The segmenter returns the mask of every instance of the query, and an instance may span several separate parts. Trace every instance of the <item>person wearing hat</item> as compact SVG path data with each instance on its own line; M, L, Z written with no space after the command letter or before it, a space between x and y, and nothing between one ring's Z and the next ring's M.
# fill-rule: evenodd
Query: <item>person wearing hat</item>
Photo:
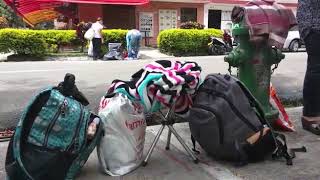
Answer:
M102 19L99 17L95 23L93 23L91 28L92 28L94 32L94 36L92 40L93 48L93 60L101 59L102 57L101 46L104 42L102 33L102 29L104 28Z

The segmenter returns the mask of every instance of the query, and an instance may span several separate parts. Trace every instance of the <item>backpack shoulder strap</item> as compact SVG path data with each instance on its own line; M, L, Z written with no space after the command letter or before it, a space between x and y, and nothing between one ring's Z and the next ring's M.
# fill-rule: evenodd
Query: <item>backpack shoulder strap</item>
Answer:
M241 88L248 99L251 106L256 108L257 112L258 117L259 115L259 120L262 122L260 123L267 124L271 127L266 120L264 114L265 114L263 108L262 110L262 105L260 103L253 95L250 91L242 82L237 79L233 77L234 79L238 84Z

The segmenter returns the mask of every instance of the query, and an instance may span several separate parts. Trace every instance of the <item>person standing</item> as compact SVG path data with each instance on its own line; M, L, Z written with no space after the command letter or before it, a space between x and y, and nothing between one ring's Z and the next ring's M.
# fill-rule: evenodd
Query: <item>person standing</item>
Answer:
M142 37L140 31L139 31L135 29L128 31L128 32L126 36L127 47L128 55L128 59L136 59L138 58L139 48L140 50L140 45Z
M89 57L93 57L93 48L92 41L93 37L92 35L92 39L89 39L85 37L85 35L87 32L88 31L91 29L93 23L91 22L87 22L89 23L84 23L84 38L88 40L88 52L87 52Z
M307 65L303 88L303 115L301 119L302 125L305 130L309 131L313 134L320 135L320 52L318 48L320 41L320 0L299 0L298 2L297 17L299 29L301 37L305 43L307 54L308 54Z
M103 27L103 22L101 18L99 17L95 23L93 23L91 28L92 28L94 32L94 36L92 40L93 48L93 58L94 60L101 59L102 57L101 46L104 42L102 34L102 30L104 26Z
M85 40L84 35L86 31L85 28L85 24L82 20L82 22L77 23L75 29L76 27L76 31L77 37L81 44L81 52L83 52L84 48L84 46Z

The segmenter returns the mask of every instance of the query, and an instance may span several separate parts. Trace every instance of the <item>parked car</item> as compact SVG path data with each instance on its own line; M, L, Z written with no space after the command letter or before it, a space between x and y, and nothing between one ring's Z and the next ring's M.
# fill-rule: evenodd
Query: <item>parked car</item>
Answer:
M297 52L302 45L304 44L301 38L300 37L300 36L297 26L296 26L290 30L288 34L287 38L283 47L284 50L287 50L291 52Z

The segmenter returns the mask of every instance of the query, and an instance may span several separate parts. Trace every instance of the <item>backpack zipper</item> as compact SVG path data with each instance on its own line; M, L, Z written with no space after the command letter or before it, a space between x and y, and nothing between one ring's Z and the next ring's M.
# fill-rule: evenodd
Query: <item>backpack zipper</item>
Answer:
M83 107L81 103L79 102L78 102L80 106L80 117L76 128L75 133L72 139L72 141L67 149L69 152L70 150L70 149L73 145L73 149L76 149L79 144L77 141L79 139L77 138L80 132L80 127L84 118Z
M196 104L192 107L198 108L196 107L203 109L212 113L216 116L216 119L218 123L219 135L219 144L223 144L224 140L224 134L223 121L222 121L220 116L216 114L219 114L217 113L213 110L212 109L207 107L207 106L199 104Z
M58 110L54 117L50 123L46 131L45 136L44 142L43 145L46 146L47 146L49 135L52 129L60 115L61 114L65 115L63 114L65 114L65 109L67 105L66 97L65 99L64 97L63 103L60 105Z

